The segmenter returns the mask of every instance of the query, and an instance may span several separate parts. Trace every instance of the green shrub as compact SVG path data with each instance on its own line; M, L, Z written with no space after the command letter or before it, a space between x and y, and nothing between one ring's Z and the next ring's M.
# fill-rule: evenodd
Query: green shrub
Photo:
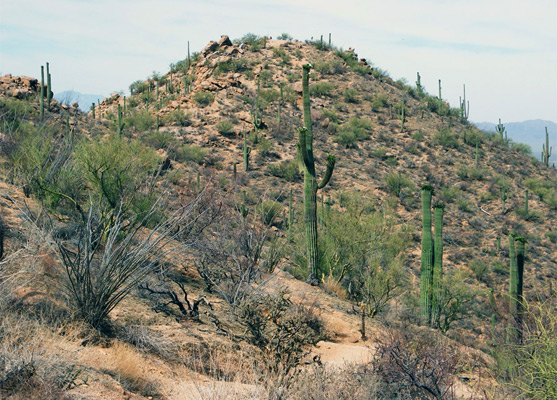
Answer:
M461 179L466 180L472 180L483 181L489 173L490 171L484 168L480 168L465 166L463 166L458 169L457 174Z
M313 63L313 66L316 71L323 75L329 75L340 74L346 72L346 68L341 60L333 60L332 61L322 62L317 62Z
M373 149L372 153L373 155L374 156L378 158L384 158L387 153L387 149L384 147L380 146Z
M313 96L321 96L332 97L334 88L333 84L329 82L318 82L310 86L310 95Z
M173 134L169 132L159 131L150 132L150 133L142 139L146 144L156 149L165 149L171 147L175 144L176 140Z
M270 103L277 101L280 97L280 93L278 90L272 89L263 89L259 91L259 98L261 101L261 106L262 108L266 108Z
M411 179L404 175L399 172L395 173L394 172L388 174L385 179L386 186L389 192L398 197L405 191L408 189L413 192L414 185Z
M376 112L385 107L388 105L388 98L385 94L381 94L377 93L372 97L371 102L371 107L372 111Z
M530 146L526 144L522 143L512 143L511 145L512 149L513 149L522 154L526 156L532 156L532 150Z
M193 96L193 99L199 106L204 107L208 106L210 104L214 101L214 96L212 93L204 91L198 91L200 92L196 92Z
M129 88L131 94L139 94L144 92L147 91L148 87L149 87L148 83L140 80L137 80L130 85Z
M343 92L343 96L346 102L351 103L357 103L359 102L358 95L359 94L357 90L356 89L348 88Z
M225 136L229 136L233 134L234 132L234 125L232 121L228 120L221 120L216 124L216 128L219 133Z
M281 65L285 65L289 64L290 60L290 57L282 47L277 47L273 48L273 53L274 57L282 59L281 60Z
M417 133L412 134L412 138L417 141L422 141L424 139L425 135L422 131L415 132Z
M279 40L293 40L293 37L287 33L283 33L276 38Z
M459 197L456 201L457 206L459 210L469 213L473 212L473 203L464 197Z
M256 206L259 212L263 222L266 225L270 225L274 223L276 219L279 215L282 208L281 204L273 201L264 201Z
M140 131L145 131L151 129L155 123L155 118L149 113L145 111L139 111L132 114L125 118L125 125L129 127L133 127Z
M333 110L329 109L322 109L321 112L324 117L329 119L330 122L337 123L339 122L339 117L337 113Z
M447 128L443 128L438 131L434 136L434 140L439 144L445 147L454 148L456 149L459 148L459 141L457 137L451 130Z
M234 43L240 44L242 43L247 45L252 52L256 52L265 47L267 41L266 37L261 37L252 33L248 33L239 39L234 39Z
M247 60L242 58L236 59L231 59L218 63L215 68L214 73L215 76L218 76L224 73L233 72L242 72L248 70L248 65Z
M167 114L163 119L164 125L170 125L174 124L178 126L182 126L183 127L191 125L191 119L190 114L185 112L181 110L174 110Z
M298 163L296 159L292 159L290 160L285 160L278 163L270 164L268 167L269 172L274 176L285 179L290 182L298 181L300 179L300 175L298 167Z
M295 72L287 74L287 80L291 83L300 81L302 78L301 74L297 72Z
M170 148L168 152L168 156L172 159L178 162L183 162L190 161L199 164L201 164L208 152L207 150L199 146L185 144L175 148Z
M264 137L260 137L257 143L257 148L258 152L261 157L265 157L268 156L271 151L273 146L272 142L268 139Z
M356 117L352 117L347 121L336 129L338 134L334 138L335 142L337 142L347 147L353 147L357 141L362 140L369 138L372 126L372 122L367 119L361 119Z
M89 142L85 141L76 149L75 157L78 170L86 181L87 186L98 203L104 203L112 209L118 208L122 200L126 206L131 199L137 198L138 189L143 185L147 178L153 174L158 166L160 158L153 149L145 146L140 142L132 140L130 141L113 135L104 140L98 139ZM133 210L137 213L142 210Z
M489 270L488 265L480 260L476 259L472 260L469 266L475 275L476 279L479 281L483 281L484 277L485 277Z

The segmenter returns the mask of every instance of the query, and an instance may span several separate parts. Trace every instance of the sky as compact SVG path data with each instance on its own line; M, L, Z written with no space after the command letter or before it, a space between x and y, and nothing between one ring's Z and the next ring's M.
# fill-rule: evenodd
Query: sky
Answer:
M533 119L557 120L557 1L553 0L355 0L335 1L323 0L241 1L219 0L0 0L0 75L8 74L40 77L40 66L49 61L54 93L72 89L81 93L106 95L127 89L132 82L146 78L155 71L165 73L171 64L186 57L188 40L192 52L201 50L208 42L225 34L235 39L249 32L275 37L285 32L300 40L332 35L333 45L344 48L354 47L357 54L388 73L394 80L403 79L414 86L418 72L427 91L435 96L438 92L438 79L442 80L442 97L457 107L465 83L467 98L470 102L470 119L477 122L518 121Z

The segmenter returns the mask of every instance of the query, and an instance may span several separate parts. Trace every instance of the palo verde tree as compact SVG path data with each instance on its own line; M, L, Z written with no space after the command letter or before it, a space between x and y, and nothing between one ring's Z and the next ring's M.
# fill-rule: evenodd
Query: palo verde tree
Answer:
M311 68L311 64L304 64L303 69L302 81L303 99L304 127L299 129L299 148L304 174L304 220L306 233L306 237L308 268L308 283L315 285L319 284L318 272L317 225L317 190L323 188L328 184L333 172L336 160L336 156L328 154L327 159L327 166L325 174L319 184L317 183L313 150L313 141L312 124L310 110L309 87L309 72Z

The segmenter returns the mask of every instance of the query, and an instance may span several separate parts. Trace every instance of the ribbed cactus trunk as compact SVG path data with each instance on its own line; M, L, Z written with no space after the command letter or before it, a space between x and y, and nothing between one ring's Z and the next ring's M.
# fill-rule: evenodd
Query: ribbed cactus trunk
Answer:
M51 88L51 75L49 71L49 64L47 61L46 65L47 81L47 95L46 93L47 99L47 110L50 111L50 106L52 93Z
M45 88L44 79L44 66L41 66L41 78L40 97L40 119L42 120L44 117L44 92Z
M525 238L521 237L515 237L516 253L516 289L513 291L516 292L516 303L513 307L515 312L514 316L515 326L515 339L517 343L522 343L522 318L524 302L523 291L524 260L525 258Z
M439 203L434 205L434 225L435 229L434 234L434 259L432 285L432 318L431 316L432 323L435 327L439 327L439 323L441 308L441 286L443 271L443 246L442 235L443 223L444 205Z
M425 185L422 189L422 244L421 269L420 311L422 324L427 325L431 324L431 313L433 269L433 255L434 257L431 224L431 202L433 190L431 186Z
M331 155L327 155L327 169L322 181L318 184L316 179L315 162L313 152L313 141L312 126L310 110L309 85L309 72L311 68L311 64L305 64L303 68L302 82L303 98L304 128L299 129L299 149L301 157L303 161L304 179L304 219L306 236L308 271L308 278L307 282L312 285L319 285L318 273L317 222L317 190L326 186L332 175L336 159Z
M515 247L515 235L511 233L509 236L509 252L510 266L509 270L510 274L509 295L510 298L509 309L512 321L511 325L509 328L511 337L516 339L516 317L518 313L518 271Z

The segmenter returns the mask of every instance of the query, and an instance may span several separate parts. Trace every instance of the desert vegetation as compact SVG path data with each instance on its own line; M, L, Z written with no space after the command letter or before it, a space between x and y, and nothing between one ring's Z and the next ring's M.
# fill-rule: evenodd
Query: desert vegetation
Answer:
M418 72L416 86L390 79L388 73L333 45L331 38L300 42L284 33L276 40L249 34L233 41L225 36L160 73L131 83L129 96L114 95L93 106L87 114L52 101L50 68L42 82L7 76L0 79L1 169L0 204L0 394L7 398L82 398L89 394L143 398L231 398L310 399L425 398L544 399L557 397L555 275L557 196L557 172L548 162L552 147L544 143L543 163L532 158L527 150L507 139L502 122L493 133L481 132L468 122L469 101L453 108L440 96L428 95ZM13 96L13 87L26 95Z

